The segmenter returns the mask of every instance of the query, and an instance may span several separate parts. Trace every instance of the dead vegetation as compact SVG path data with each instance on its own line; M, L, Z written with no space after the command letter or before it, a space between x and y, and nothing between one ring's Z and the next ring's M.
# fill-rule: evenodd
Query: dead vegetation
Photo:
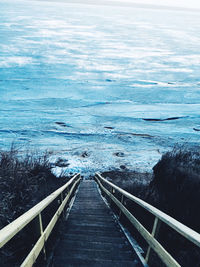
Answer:
M6 152L4 151L0 151L0 229L7 225L32 207L67 181L68 177L58 178L51 173L51 165L49 161L49 154L47 153L28 152L22 154L16 149L13 146L10 151ZM32 226L21 232L1 250L0 257L1 267L18 266L21 261L21 257L28 249L30 250L32 242L35 237ZM44 219L48 219L48 214L46 214Z
M153 167L153 174L135 173L131 173L124 171L116 173L108 172L103 174L104 177L110 177L110 181L125 189L125 190L142 199L163 211L189 227L200 233L200 217L199 213L200 193L200 153L198 149L190 151L186 149L175 148L171 151L163 155L159 162ZM176 259L183 267L194 266L199 266L200 258L200 249L163 224L162 223L160 230L159 237L159 241ZM129 209L150 232L152 229L153 221L153 217L136 204L131 201L127 200L126 203ZM127 222L126 218L122 217L122 220L133 234L144 247L145 250L147 246L130 224ZM154 254L151 260L151 266L162 266L162 265Z

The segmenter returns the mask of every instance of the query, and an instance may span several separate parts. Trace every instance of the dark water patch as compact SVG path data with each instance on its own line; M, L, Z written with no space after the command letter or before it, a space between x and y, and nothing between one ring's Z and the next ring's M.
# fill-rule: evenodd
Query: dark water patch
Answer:
M79 157L86 158L88 158L90 155L91 154L87 151L77 151L73 154Z
M46 130L41 132L44 132L42 133L48 134L52 134L65 136L78 137L96 137L96 138L100 137L105 136L104 134L100 134L86 133L77 133L73 132L73 133L61 131L55 130Z
M200 129L196 128L193 128L194 131L200 132Z
M34 136L39 133L40 135L41 133L42 132L35 130L14 130L2 129L1 131L0 129L0 133L7 133L23 135L23 136L26 135L32 135L30 136L34 135Z
M55 122L55 124L56 124L63 127L69 127L69 126L65 124L67 123L62 122Z
M185 118L183 117L170 117L172 118L163 119L167 121L168 120L176 120L181 118Z
M26 141L30 141L30 139L26 138L20 138L17 140Z
M86 151L84 151L81 155L81 157L86 158L90 156L88 152Z
M153 121L157 122L162 121L177 120L182 118L186 118L184 117L168 117L170 118L163 119L149 118L141 118L145 121Z
M54 165L57 167L67 167L71 164L69 164L67 159L64 159L59 157L56 161Z
M17 131L7 130L0 130L0 133L15 133Z
M86 105L82 106L83 108L92 107L104 105L113 104L111 102L107 101L105 102L99 102L93 103Z
M117 152L113 154L116 156L119 157L125 157L125 154L122 152Z
M110 130L114 129L114 127L106 126L103 128L107 129L111 129Z
M120 169L125 170L127 170L127 167L124 165L120 165Z
M158 85L158 82L154 81L149 81L141 80L137 80L132 82L135 84L142 85Z
M147 134L131 133L130 132L131 135L136 136L149 138L153 138L154 136Z
M126 136L130 135L128 136L134 136L148 138L154 138L155 136L149 134L141 133L137 133L123 132L119 132L115 131L114 133L119 134L117 135L124 136L122 135Z

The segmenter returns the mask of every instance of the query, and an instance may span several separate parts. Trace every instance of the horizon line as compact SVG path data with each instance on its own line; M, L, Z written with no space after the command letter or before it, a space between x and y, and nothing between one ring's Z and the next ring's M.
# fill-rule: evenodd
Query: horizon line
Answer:
M32 1L45 2L60 2L66 4L70 3L71 4L81 4L92 5L99 6L97 5L103 6L101 5L108 6L112 6L127 7L138 8L151 9L155 9L159 10L161 9L173 11L183 11L196 12L200 12L200 8L194 8L184 7L165 5L160 5L150 4L140 3L132 2L134 3L128 2L123 2L112 0L107 1L103 0L101 0L98 2L94 2L94 0L34 0Z

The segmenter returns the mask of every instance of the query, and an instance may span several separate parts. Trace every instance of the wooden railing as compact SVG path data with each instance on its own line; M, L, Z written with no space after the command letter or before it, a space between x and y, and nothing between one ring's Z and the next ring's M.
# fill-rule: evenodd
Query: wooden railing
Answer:
M146 255L145 259L146 263L148 263L151 251L152 248L164 263L169 267L176 267L180 266L178 262L174 259L156 239L160 226L161 221L170 227L190 241L199 247L200 247L200 234L189 228L163 212L142 200L134 196L122 189L110 182L104 178L98 173L96 173L95 178L101 190L118 206L120 213L123 213L142 236L145 239L149 246ZM133 215L125 206L123 203L126 198L136 203L150 213L155 216L152 232L150 233ZM115 191L119 192L121 196L121 201L117 199L114 195ZM105 184L109 186L109 190L105 188Z
M55 191L25 213L8 225L1 230L0 231L0 248L2 247L20 231L34 219L38 216L38 225L40 233L40 236L36 243L28 255L23 262L21 266L32 266L36 260L42 249L45 255L45 244L57 221L65 207L71 196L74 192L77 186L80 181L80 174L76 174L75 176L70 179L67 183ZM60 205L45 229L43 229L42 217L41 212L53 202L58 197Z

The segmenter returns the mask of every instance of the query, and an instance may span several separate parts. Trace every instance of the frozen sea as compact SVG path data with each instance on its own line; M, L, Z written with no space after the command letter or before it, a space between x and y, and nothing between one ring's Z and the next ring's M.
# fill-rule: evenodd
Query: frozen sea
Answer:
M68 4L44 1L0 1L0 149L7 150L13 141L20 149L27 148L53 151L52 161L58 156L67 158L70 164L66 171L88 173L104 169L126 167L130 169L150 170L163 153L177 144L185 146L199 146L200 136L200 13L160 10L77 4Z

